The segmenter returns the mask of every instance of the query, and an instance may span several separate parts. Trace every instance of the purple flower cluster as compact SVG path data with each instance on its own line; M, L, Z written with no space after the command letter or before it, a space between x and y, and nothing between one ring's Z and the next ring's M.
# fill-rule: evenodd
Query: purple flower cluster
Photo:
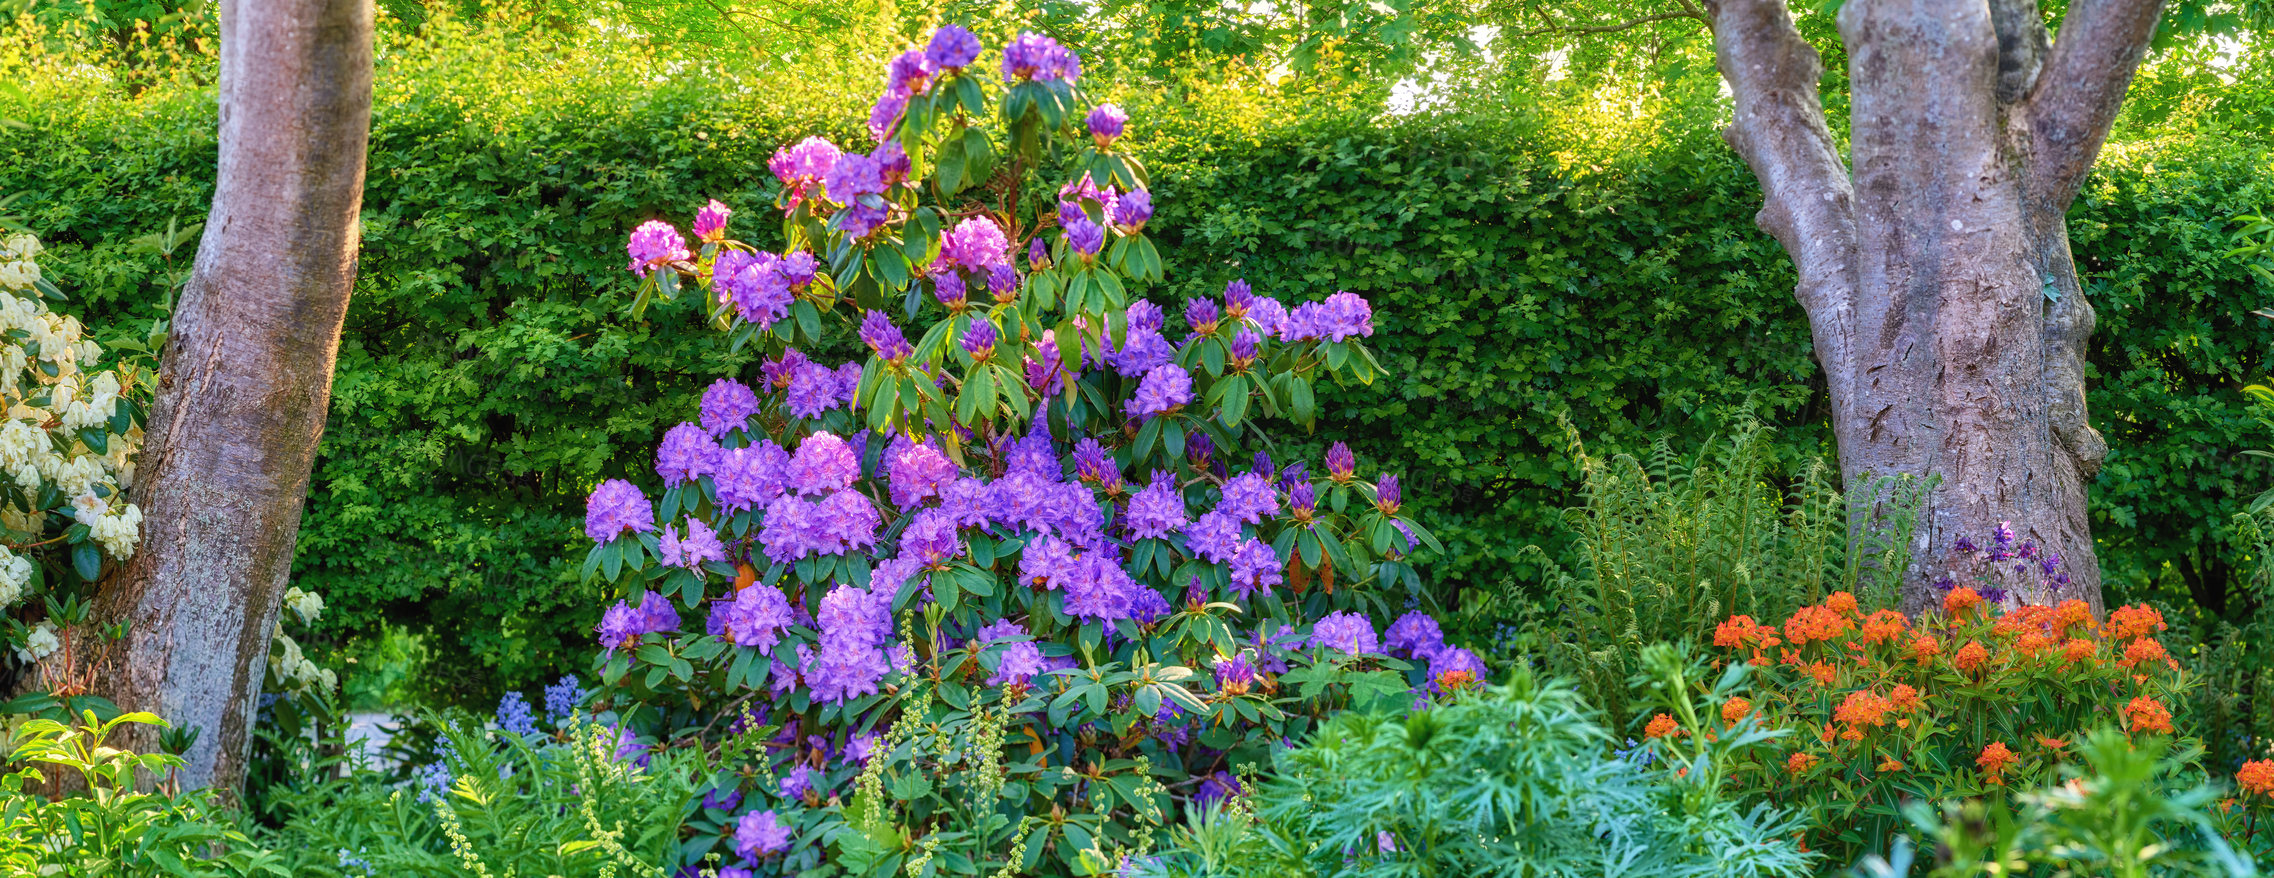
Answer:
M553 722L558 723L571 716L587 694L581 687L579 679L574 674L563 677L554 684L546 687L543 694L546 714Z
M752 861L762 856L786 852L791 842L791 827L783 823L775 810L747 812L738 820L734 834L736 854Z
M722 450L709 433L696 423L680 423L667 432L658 449L656 471L667 487L675 488L712 474Z
M858 392L861 368L858 363L848 362L834 370L811 361L803 361L787 374L785 406L791 414L803 418L814 418L832 410L852 405Z
M778 563L790 563L809 556L838 554L873 546L881 520L877 511L865 495L852 491L842 491L817 500L807 500L786 494L766 505L765 521L758 537L768 558Z
M643 278L656 266L689 259L691 255L686 246L686 241L675 227L661 220L650 220L638 226L630 236L627 249L631 260L628 270Z
M1074 252L1086 258L1095 257L1103 248L1105 237L1105 229L1085 215L1067 224L1064 231L1068 247Z
M1177 489L1174 477L1167 472L1156 471L1148 485L1133 496L1121 522L1133 537L1143 539L1164 537L1185 527L1187 520L1185 503Z
M662 562L665 566L680 567L698 571L704 562L724 562L728 559L725 550L713 529L701 520L690 517L687 521L686 535L683 539L674 525L666 525L662 532L659 547Z
M978 57L982 48L979 39L964 27L948 25L940 28L935 32L926 49L927 57L934 67L942 71L954 71L969 65Z
M652 506L637 487L625 480L613 479L602 482L588 497L585 534L596 543L603 544L611 542L625 532L651 532L655 530Z
M674 631L679 628L680 621L676 610L666 598L656 592L648 592L636 608L621 600L604 612L602 620L597 629L601 645L610 651L632 645L644 634Z
M1186 371L1172 363L1157 366L1145 373L1138 389L1125 404L1125 409L1130 416L1140 420L1173 411L1193 401L1192 379Z
M692 229L698 239L708 242L716 242L724 239L726 225L732 213L731 209L715 199L710 201L697 213Z
M955 269L985 273L999 266L1008 267L1010 263L1010 243L1001 228L987 216L976 216L964 220L942 235L940 254L930 266L933 273Z
M1432 687L1437 689L1439 680L1447 673L1466 672L1477 682L1487 681L1491 673L1481 659L1467 649L1446 644L1440 626L1432 617L1417 610L1407 612L1391 625L1386 635L1389 654L1404 656L1427 662Z
M1023 32L1003 50L1002 73L1005 84L1015 84L1022 81L1063 81L1070 85L1078 80L1081 70L1079 57L1049 37L1031 32Z
M713 602L707 626L707 634L725 638L739 646L757 648L762 655L771 655L772 648L780 642L782 631L795 623L795 616L786 595L777 587L760 583L741 588L731 600Z
M1386 633L1386 644L1391 654L1424 659L1445 647L1442 631L1438 623L1430 616L1417 610L1407 612L1392 624Z
M892 592L881 590L873 591L842 584L823 597L817 619L820 634L818 652L800 646L800 673L816 699L825 703L838 703L878 692L880 683L893 667L884 647L893 635Z
M1269 545L1260 540L1251 539L1243 542L1230 564L1231 587L1243 600L1251 599L1256 592L1268 592L1284 581L1283 562Z
M1364 615L1350 612L1335 612L1321 618L1314 626L1309 645L1315 648L1333 649L1351 655L1367 655L1381 653L1380 645L1371 623Z
M1088 130L1099 148L1105 148L1122 135L1128 116L1118 105L1110 103L1098 104L1088 115L1086 121Z
M703 428L713 439L723 437L735 430L748 431L748 419L760 409L755 392L749 387L729 378L721 378L708 387L701 398L700 419Z
M899 327L895 326L885 313L877 310L868 310L859 329L859 337L880 359L897 362L913 355L914 350Z
M924 500L940 496L945 488L959 477L955 465L929 441L915 442L897 437L886 453L886 467L891 499L896 506L907 509Z
M962 348L977 361L984 361L992 355L998 334L992 322L982 317L973 319L960 340Z
M535 736L537 729L534 713L524 696L519 691L509 691L502 698L495 713L496 726L501 730L524 736Z
M784 480L789 458L788 453L770 441L761 441L752 445L720 452L715 459L716 465L713 472L717 499L722 510L731 513L765 506L784 493Z
M1371 308L1365 299L1355 294L1344 291L1336 293L1319 303L1305 303L1296 307L1279 329L1279 335L1284 341L1325 340L1339 343L1353 336L1372 336Z
M801 251L786 259L769 252L752 253L734 249L721 250L712 263L711 285L718 302L734 304L738 318L766 329L786 316L793 301L792 288L798 271L802 271L805 280L811 280L812 256Z
M820 183L822 179L836 164L843 152L826 138L812 136L793 146L777 151L769 161L769 168L785 186L787 198L784 210L794 210L804 198L809 196L811 187Z
M1337 441L1330 446L1324 459L1331 479L1338 483L1346 483L1355 476L1356 465L1354 453L1345 442Z
M1114 203L1110 216L1111 221L1115 228L1125 235L1134 234L1142 230L1153 215L1153 208L1148 190L1136 189L1120 196Z

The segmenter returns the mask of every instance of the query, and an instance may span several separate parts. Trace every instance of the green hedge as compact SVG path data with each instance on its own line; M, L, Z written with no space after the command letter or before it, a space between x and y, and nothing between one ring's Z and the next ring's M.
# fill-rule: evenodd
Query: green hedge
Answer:
M708 196L739 207L742 233L765 240L772 183L762 164L776 145L813 133L855 138L816 120L854 118L870 83L832 89L842 78L744 80L605 63L566 49L548 56L475 42L441 49L395 44L384 54L364 212L364 251L295 575L327 596L337 636L372 631L381 620L430 634L429 691L473 702L582 664L602 597L574 578L583 492L600 478L645 469L660 431L689 412L701 385L751 364L675 312L632 323L621 247L628 228L657 214L683 219ZM1638 450L1663 433L1693 444L1745 409L1779 426L1780 454L1791 462L1827 453L1820 386L1782 252L1750 223L1757 191L1742 165L1701 125L1607 153L1574 153L1582 134L1510 99L1399 119L1278 102L1129 96L1162 209L1154 224L1172 275L1163 297L1215 291L1235 275L1289 301L1349 288L1373 299L1387 379L1330 393L1317 436L1288 438L1281 454L1312 457L1329 437L1350 437L1370 466L1392 461L1451 549L1430 568L1442 587L1519 587L1537 577L1518 550L1555 539L1555 511L1572 500L1563 418L1596 450ZM2236 504L2267 481L2264 465L2233 454L2262 442L2236 388L2266 374L2264 327L2245 314L2266 295L2228 258L2225 218L2270 202L2265 146L2230 137L2119 149L2073 215L2076 248L2103 316L2094 354L2093 414L2116 448L2094 494L2105 568L2121 590L2156 589L2168 562L2222 588L2226 559L2214 537ZM0 147L0 184L54 249L46 264L89 304L98 331L138 334L159 309L161 262L130 239L203 214L215 157L210 88L158 87L133 98L51 84L0 97Z

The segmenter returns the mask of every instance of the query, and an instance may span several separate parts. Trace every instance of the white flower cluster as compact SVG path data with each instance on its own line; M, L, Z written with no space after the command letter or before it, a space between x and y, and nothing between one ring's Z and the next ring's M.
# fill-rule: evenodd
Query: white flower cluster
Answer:
M280 618L273 632L269 657L271 681L290 694L302 696L314 688L327 692L336 690L337 680L334 671L321 668L305 656L296 642L284 632L283 619ZM319 617L323 607L323 600L319 594L288 586L282 605L305 624L312 623Z
M296 585L287 589L283 599L283 606L299 616L304 624L311 624L318 620L324 607L324 602L319 593L300 590Z
M61 643L54 627L50 622L42 621L30 632L25 643L14 650L16 658L27 665L35 663L60 649Z
M42 275L34 259L43 249L34 236L21 234L0 239L0 486L14 485L24 497L38 498L44 484L70 500L74 517L113 560L130 558L137 544L142 511L122 499L134 476L133 456L143 442L142 428L131 425L123 435L110 429L123 387L117 373L88 371L102 353L74 317L50 311L35 285ZM30 573L30 562L0 551L0 608L21 598ZM43 539L43 512L0 503L0 525ZM81 432L97 432L103 449L98 453Z
M34 571L32 561L27 557L13 553L5 548L0 548L0 608L11 606L24 596Z

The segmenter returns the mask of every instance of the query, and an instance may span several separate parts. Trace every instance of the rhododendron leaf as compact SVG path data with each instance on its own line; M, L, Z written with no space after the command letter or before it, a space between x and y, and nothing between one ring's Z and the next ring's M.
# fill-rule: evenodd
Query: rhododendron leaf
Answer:
M102 565L102 556L97 544L89 541L72 546L71 556L74 569L82 579L91 582L98 580Z
M1247 382L1240 375L1225 379L1224 383L1232 385L1223 399L1220 414L1221 422L1227 426L1234 427L1238 426L1245 416L1251 398L1249 394Z
M601 557L603 574L607 580L613 582L619 578L624 562L624 549L627 543L619 537L610 541L602 550Z

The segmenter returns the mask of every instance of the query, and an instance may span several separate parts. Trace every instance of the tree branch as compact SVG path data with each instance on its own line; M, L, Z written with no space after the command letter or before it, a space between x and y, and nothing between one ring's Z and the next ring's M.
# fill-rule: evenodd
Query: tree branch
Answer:
M1764 205L1755 222L1780 242L1799 270L1796 295L1809 317L1817 354L1826 374L1835 408L1850 402L1854 371L1847 367L1855 341L1856 249L1858 237L1851 181L1828 127L1817 88L1823 70L1817 52L1799 35L1783 0L1708 0L1717 64L1734 95L1736 114L1723 136L1752 169L1764 192Z
M2031 196L2056 217L2066 211L2104 142L2126 91L2143 57L2164 4L2162 0L2075 0L2044 64L2044 70L2028 100L2031 108L2032 159L2029 174Z
M1991 19L1999 42L1999 62L1996 92L2000 104L2011 104L2029 92L2037 80L2047 47L2047 34L2037 0L1990 0Z

